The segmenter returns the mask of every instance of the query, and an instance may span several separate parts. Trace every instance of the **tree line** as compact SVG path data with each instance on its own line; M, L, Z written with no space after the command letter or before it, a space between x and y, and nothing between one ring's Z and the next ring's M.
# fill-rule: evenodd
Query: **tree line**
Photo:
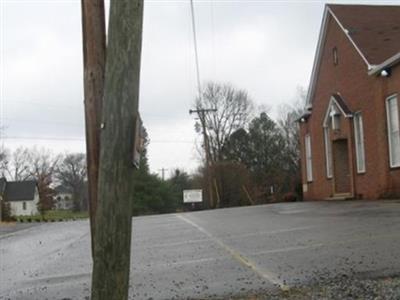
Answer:
M17 181L34 180L37 184L39 196L39 211L54 210L55 204L56 187L61 185L72 194L73 207L74 211L84 211L88 209L86 155L82 153L54 154L48 149L33 147L20 147L12 151L6 148L0 148L0 177L4 177L9 181ZM132 202L132 215L138 215L173 212L183 209L182 198L182 190L190 188L201 188L200 184L194 184L193 177L181 170L177 169L173 171L169 179L164 181L158 176L150 172L147 155L147 148L149 141L146 132L146 140L144 149L140 159L140 165L134 176L134 183L135 193Z
M54 208L55 203L54 198L56 194L55 187L61 185L72 194L73 208L76 211L87 210L86 175L86 161L84 153L53 154L49 149L33 147L22 147L22 146L12 151L6 148L0 148L0 177L4 177L9 181L21 181L32 180L36 181L39 195L39 211L43 212Z
M132 201L132 215L174 212L185 209L182 193L184 189L203 189L203 208L209 208L258 204L276 201L288 201L301 200L302 195L301 188L299 142L298 126L296 121L303 112L305 100L305 93L303 89L298 90L296 99L292 105L281 106L277 120L272 119L266 108L256 106L245 90L236 89L232 85L210 82L204 86L201 94L195 100L194 105L197 110L211 109L215 110L198 114L195 130L204 140L198 150L201 163L195 174L188 174L184 170L176 169L172 171L168 179L164 181L157 175L150 172L147 154L147 150L150 140L145 131L145 142L138 169L135 173L133 183L135 191ZM75 210L87 210L87 181L86 156L82 153L55 154L46 149L20 147L12 151L5 148L0 149L0 176L16 181L35 180L38 187L41 211L52 209L54 205L55 186L62 185L72 193ZM207 154L210 160L208 165L206 159Z
M248 94L245 90L237 89L231 85L208 82L194 102L196 110L203 112L198 114L198 121L195 127L196 131L204 137L201 153L202 165L198 172L203 179L202 184L208 207L220 207L253 204L284 200L289 201L300 200L302 196L301 188L299 138L297 120L304 111L305 91L299 88L296 99L293 105L281 105L278 120L273 120L265 107L257 108ZM207 164L207 154L211 161Z

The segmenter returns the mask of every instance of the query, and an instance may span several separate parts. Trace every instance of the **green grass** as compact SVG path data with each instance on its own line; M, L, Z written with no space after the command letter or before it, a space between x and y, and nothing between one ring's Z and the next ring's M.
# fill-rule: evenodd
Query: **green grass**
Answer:
M75 212L68 210L53 210L49 211L46 211L43 215L27 216L17 216L16 218L18 222L53 222L71 220L84 219L88 218L88 212Z

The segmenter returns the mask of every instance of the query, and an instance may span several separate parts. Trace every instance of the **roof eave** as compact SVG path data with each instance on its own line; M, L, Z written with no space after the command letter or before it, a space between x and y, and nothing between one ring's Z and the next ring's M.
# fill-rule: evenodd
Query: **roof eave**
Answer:
M368 75L375 75L381 71L387 68L389 68L399 63L400 63L400 52L398 52L398 53L386 60L382 63L378 65L373 66L371 70L368 73Z
M319 70L320 54L321 50L323 41L324 41L326 33L327 25L328 9L326 4L325 7L321 25L317 45L316 54L315 52L314 62L310 79L310 85L308 89L306 100L306 108L308 109L312 107L311 99L312 99L314 93L314 89L316 80L316 75L318 68Z
M375 67L369 63L365 56L358 47L354 41L349 34L348 30L346 30L339 20L330 8L328 3L325 6L323 18L322 22L318 41L317 48L314 60L314 63L311 75L310 84L306 100L306 107L311 109L312 105L312 99L314 95L316 80L316 76L319 69L321 52L322 52L322 45L326 36L327 24L328 15L331 15L338 25L342 30L363 60L367 67L368 71L372 70Z

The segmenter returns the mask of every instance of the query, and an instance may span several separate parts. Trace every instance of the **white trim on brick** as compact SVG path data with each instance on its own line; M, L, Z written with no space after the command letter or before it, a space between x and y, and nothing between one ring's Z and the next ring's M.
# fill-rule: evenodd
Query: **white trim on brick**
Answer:
M397 93L386 98L386 102L387 126L387 130L389 149L389 159L390 167L394 168L395 167L400 167L400 124L398 106L398 100ZM390 102L394 100L394 112L391 111ZM398 128L392 128L396 126Z

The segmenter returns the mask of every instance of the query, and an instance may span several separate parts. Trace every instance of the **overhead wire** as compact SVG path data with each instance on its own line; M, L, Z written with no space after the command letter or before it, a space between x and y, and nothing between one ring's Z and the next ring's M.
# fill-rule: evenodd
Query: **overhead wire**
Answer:
M193 38L196 73L197 88L200 97L202 91L201 82L198 46L196 24L196 20L194 6L194 1L190 0L190 6ZM2 135L1 130L0 131L0 136L1 142L4 142L4 139L8 139L21 140L25 139L28 140L48 140L71 141L69 140L78 141L82 141L86 140L82 137L51 137L29 136L10 136ZM54 104L45 103L38 101L21 100L13 100L13 102L26 104L33 105L43 105L48 108L61 109L75 109L79 107L74 105ZM152 140L151 143L193 143L193 141L183 140ZM5 120L3 116L4 112L3 105L4 107L3 98L1 96L0 103L0 126L3 126L4 120ZM44 121L37 121L41 123L44 123ZM76 125L74 124L64 124L67 125ZM24 122L28 122L26 119ZM62 122L56 122L60 124Z
M3 102L4 76L4 44L4 29L5 25L4 24L5 20L4 15L5 6L4 1L0 1L0 147L4 147L3 131L4 129L3 119L5 115Z
M51 137L31 136L5 136L2 138L6 139L15 140L42 140L47 141L45 140L60 141L85 141L85 137ZM150 143L166 143L164 144L173 143L189 143L191 144L195 141L185 140L150 140Z
M196 67L197 83L198 91L200 97L202 88L201 87L200 72L199 63L198 46L197 42L196 25L194 8L194 4L193 0L190 0L191 16L192 25L193 35L194 48L195 62Z
M215 13L214 0L210 0L210 6L211 14L210 12L211 20L211 24L212 42L212 47L213 65L213 71L214 81L216 78L216 47L215 28Z

